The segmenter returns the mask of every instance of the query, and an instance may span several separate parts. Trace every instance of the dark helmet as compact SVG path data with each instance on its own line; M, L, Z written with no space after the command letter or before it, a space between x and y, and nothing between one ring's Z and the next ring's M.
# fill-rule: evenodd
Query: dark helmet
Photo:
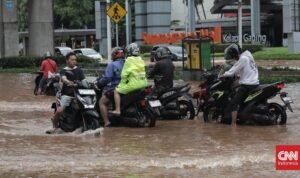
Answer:
M117 60L115 59L123 58L123 60L125 56L124 49L120 47L114 47L112 50L111 57L112 55L112 60Z
M242 51L240 46L237 44L231 44L231 45L227 47L224 51L224 54L225 60L233 59L237 59L239 55L240 55Z
M158 61L163 59L170 58L172 54L171 54L170 50L166 47L159 47L155 52L155 59Z
M128 56L139 56L140 54L140 49L138 45L139 44L133 43L129 44L126 48L126 52Z

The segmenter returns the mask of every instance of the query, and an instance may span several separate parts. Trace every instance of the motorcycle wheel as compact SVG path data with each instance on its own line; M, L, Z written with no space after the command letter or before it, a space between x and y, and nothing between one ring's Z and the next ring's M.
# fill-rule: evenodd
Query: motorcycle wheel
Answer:
M218 122L219 114L217 112L217 107L215 103L211 103L209 104L208 104L205 108L203 112L203 116L204 122L212 123L216 123Z
M148 125L148 127L155 127L156 123L156 117L154 113L150 113L150 111L147 116L145 117L147 117L146 122ZM154 108L157 109L159 108Z
M94 130L100 127L100 124L97 117L91 116L89 116L89 118L84 120L85 123L83 125L83 132L89 130Z
M180 115L180 119L185 120L193 120L195 116L195 110L193 104L191 102L184 100L179 100Z
M270 103L269 108L270 117L274 117L274 125L285 125L287 120L287 115L285 110L280 104L274 103Z

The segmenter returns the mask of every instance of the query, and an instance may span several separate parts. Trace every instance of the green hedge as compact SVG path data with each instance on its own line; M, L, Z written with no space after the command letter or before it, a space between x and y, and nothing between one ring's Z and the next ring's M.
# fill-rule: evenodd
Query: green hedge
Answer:
M12 68L22 68L37 67L41 65L42 59L41 57L9 57L5 58L1 58L0 61L0 68L5 68L3 69ZM80 64L86 65L89 64L96 64L97 62L96 60L86 57L78 57L77 61L79 65ZM66 64L65 59L65 57L55 57L55 59L57 63L59 66L64 65Z
M153 45L142 45L140 48L140 50L142 54L145 53L150 53L152 49Z
M243 44L243 48L242 46L243 51L248 50L253 53L259 51L261 51L263 49L263 45L257 44ZM223 53L226 47L227 47L231 44L215 44L210 47L212 47L212 51L214 51L216 53Z
M248 50L253 53L259 51L263 50L263 45L257 44L243 44L243 51ZM211 52L218 53L224 53L225 48L229 46L231 44L224 44L219 43L217 44L212 44L211 47ZM140 49L142 54L145 53L150 53L152 49L153 45L142 45ZM175 44L173 45L177 45L179 44Z

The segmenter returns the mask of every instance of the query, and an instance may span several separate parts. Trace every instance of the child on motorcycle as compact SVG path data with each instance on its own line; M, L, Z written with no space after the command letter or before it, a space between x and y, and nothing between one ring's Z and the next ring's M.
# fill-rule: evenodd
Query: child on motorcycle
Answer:
M115 111L110 112L115 115L120 115L121 113L121 99L120 94L125 95L133 91L144 88L147 86L147 82L145 68L145 63L140 56L140 50L137 44L135 43L130 43L126 48L126 52L128 56L125 61L123 69L121 75L121 80L114 93L115 105Z

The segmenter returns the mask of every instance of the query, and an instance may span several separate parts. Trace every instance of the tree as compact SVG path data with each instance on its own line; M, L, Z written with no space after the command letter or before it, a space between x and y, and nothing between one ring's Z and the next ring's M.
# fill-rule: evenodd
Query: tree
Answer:
M18 4L17 2L18 8L18 17L19 31L24 31L28 30L28 0L18 0Z
M94 0L82 0L84 1L76 0L54 0L54 27L57 28L61 28L62 24L65 28L83 28L86 26L90 28L94 28L95 27L94 8ZM29 11L28 4L28 0L18 0L18 11L19 29L20 31L24 31L28 30L28 9Z
M54 24L55 28L60 28L62 25L67 28L84 28L85 26L93 28L95 27L94 8L94 0L54 0Z

